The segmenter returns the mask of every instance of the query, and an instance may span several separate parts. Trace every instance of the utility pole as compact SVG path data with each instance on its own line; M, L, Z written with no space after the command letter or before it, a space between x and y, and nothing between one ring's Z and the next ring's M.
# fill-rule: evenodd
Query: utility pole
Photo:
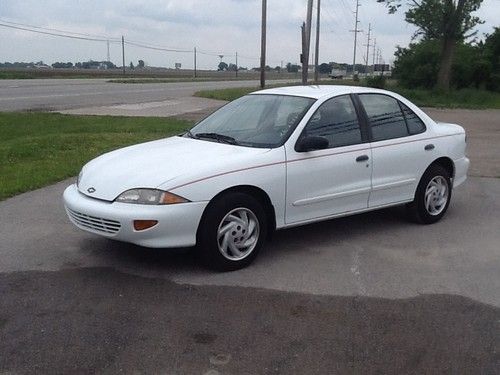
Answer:
M265 68L266 62L265 64L266 58L266 34L267 4L267 0L262 0L262 9L261 32L261 48L260 71L260 84L261 88L265 88Z
M125 56L124 49L125 51L124 46L124 36L122 36L122 59L123 75L127 74L126 73L125 68Z
M359 0L356 0L355 21L354 30L349 31L354 32L354 41L353 62L353 78L355 78L356 66L356 59L357 39L357 34L363 30L358 29L358 25L360 21L358 19L359 8L360 4L359 5Z
M238 52L236 52L235 55L235 59L236 67L235 76L238 77Z
M370 43L371 27L371 23L369 23L368 35L366 47L367 47L366 54L366 59L365 74L368 74L369 56L369 47L371 46Z
M372 62L373 68L373 75L375 75L375 61L376 45L376 38L372 39L374 40L373 47L373 54L372 52L373 58Z
M197 51L195 46L194 48L194 78L198 77L197 76Z
M107 40L107 62L110 62L110 47L109 40Z
M317 11L316 32L316 36L315 57L315 67L314 80L317 85L319 82L319 48L320 26L320 12L321 0L317 0Z
M302 25L302 81L303 85L307 84L309 65L310 36L311 36L312 11L313 0L308 0L307 13L306 23Z

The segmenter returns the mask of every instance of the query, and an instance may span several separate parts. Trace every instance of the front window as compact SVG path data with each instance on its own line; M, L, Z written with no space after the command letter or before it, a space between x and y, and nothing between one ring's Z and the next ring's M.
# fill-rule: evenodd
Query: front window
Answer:
M203 139L223 140L236 144L245 146L271 148L282 145L314 102L316 99L292 96L259 94L243 96L221 108L192 128L188 136Z
M329 143L330 148L352 145L362 143L362 139L360 126L355 108L349 95L344 95L330 99L321 105L311 118L306 126L303 136L319 136L327 139Z

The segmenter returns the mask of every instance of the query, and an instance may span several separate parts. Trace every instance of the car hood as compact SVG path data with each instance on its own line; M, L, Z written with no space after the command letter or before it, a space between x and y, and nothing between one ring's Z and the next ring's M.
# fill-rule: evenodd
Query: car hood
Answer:
M259 148L251 148L177 136L127 147L104 154L91 161L84 166L79 181L78 188L81 193L99 199L111 201L126 190L137 188L156 188L162 185L171 186L195 179L200 175L215 173L223 173L225 169L250 163L252 158L270 150Z

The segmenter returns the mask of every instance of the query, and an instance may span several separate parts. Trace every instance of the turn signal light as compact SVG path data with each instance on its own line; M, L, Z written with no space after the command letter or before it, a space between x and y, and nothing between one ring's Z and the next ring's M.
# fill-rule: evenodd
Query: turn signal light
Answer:
M190 201L186 199L175 194L168 192L164 192L166 193L163 193L161 198L160 200L160 204L170 204L185 203Z
M134 228L136 231L140 231L148 229L156 225L159 222L156 220L134 220L133 223Z

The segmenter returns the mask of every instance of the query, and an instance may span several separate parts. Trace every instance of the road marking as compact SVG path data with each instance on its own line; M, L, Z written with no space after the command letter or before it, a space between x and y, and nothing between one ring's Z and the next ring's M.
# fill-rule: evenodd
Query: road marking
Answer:
M350 247L354 249L351 254L351 265L350 270L354 277L354 280L357 287L358 291L362 296L367 294L366 288L363 282L361 275L361 269L360 271L361 261L360 256L363 251L363 249L361 246L350 244Z
M177 87L174 88L170 87L166 87L161 89L152 89L132 90L124 91L126 90L104 91L97 91L86 93L69 93L59 94L37 95L28 96L8 97L0 98L0 101L20 100L33 99L39 99L61 97L74 97L85 96L108 95L120 95L127 94L157 92L173 91L177 91L181 88Z

